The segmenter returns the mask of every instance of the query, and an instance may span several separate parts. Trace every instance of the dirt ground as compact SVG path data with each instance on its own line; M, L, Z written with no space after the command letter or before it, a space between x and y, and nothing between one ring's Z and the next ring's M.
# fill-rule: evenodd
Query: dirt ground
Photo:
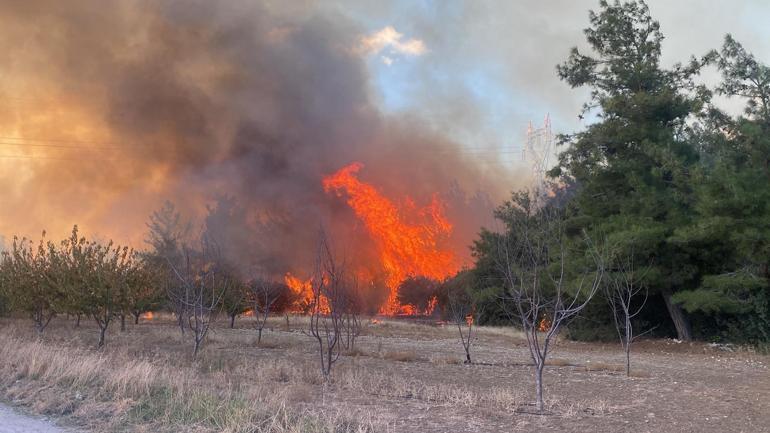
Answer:
M463 354L456 327L388 320L368 321L355 347L341 356L333 371L334 383L325 387L319 379L316 345L304 331L305 318L293 318L288 328L281 317L275 319L258 347L248 321L240 319L235 329L227 329L224 322L212 331L201 358L188 367L239 383L239 389L251 384L258 389L268 388L290 408L334 412L372 423L372 430L398 432L678 432L770 432L770 358L750 350L718 347L702 343L680 343L670 340L640 341L632 356L632 378L621 371L623 357L618 345L559 341L544 375L547 414L535 414L532 405L534 395L532 369L524 341L512 329L481 328L472 345L473 365L462 364ZM106 344L112 348L159 365L171 365L191 348L171 321L157 321L130 326L124 334L112 328ZM51 345L69 345L85 348L93 343L94 330L85 325L71 328L47 336ZM70 414L65 422L87 429L100 430ZM28 398L20 403L56 416Z

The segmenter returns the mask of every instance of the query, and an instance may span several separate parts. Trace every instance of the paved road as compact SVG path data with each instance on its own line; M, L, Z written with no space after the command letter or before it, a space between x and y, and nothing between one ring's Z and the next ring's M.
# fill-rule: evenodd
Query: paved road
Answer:
M46 420L21 414L9 407L4 405L0 405L0 433L59 433L72 432L69 430L65 430Z

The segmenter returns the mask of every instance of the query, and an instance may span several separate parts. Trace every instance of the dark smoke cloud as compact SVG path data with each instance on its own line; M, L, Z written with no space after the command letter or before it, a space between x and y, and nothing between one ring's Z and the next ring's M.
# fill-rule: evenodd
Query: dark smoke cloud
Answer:
M227 229L229 236L250 240L235 243L244 266L259 264L276 273L292 270L299 273L311 260L318 226L326 225L347 255L366 258L372 254L371 242L345 202L322 191L321 178L356 160L366 165L360 175L392 197L410 196L426 204L437 191L450 202L449 212L457 227L454 245L462 255L478 227L489 218L490 199L513 187L501 167L487 164L483 171L445 135L406 115L385 115L378 110L370 91L370 77L360 52L354 49L364 31L342 15L307 2L283 6L251 2L165 1L54 1L13 1L0 3L0 67L4 74L0 95L14 102L0 107L0 136L15 135L33 139L59 140L72 147L29 147L16 150L28 158L0 160L4 203L0 215L0 232L30 234L45 227L61 234L72 223L141 246L146 217L167 198L201 223L208 204L222 197L235 201L241 217Z

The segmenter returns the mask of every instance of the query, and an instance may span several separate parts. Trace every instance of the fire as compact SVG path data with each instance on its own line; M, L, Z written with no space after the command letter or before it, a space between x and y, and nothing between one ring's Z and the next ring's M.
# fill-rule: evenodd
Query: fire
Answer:
M410 305L400 305L397 290L399 283L409 276L419 275L441 280L459 270L459 259L451 249L442 249L440 243L452 233L453 226L444 215L445 204L435 194L430 204L422 208L418 208L412 199L407 197L400 206L381 194L375 187L358 179L357 174L364 165L360 163L353 163L324 178L323 185L325 191L335 193L339 196L346 196L348 204L363 222L369 234L377 244L382 265L387 273L386 283L390 291L387 302L381 309L380 314L416 314L415 308ZM433 300L431 312L435 305Z
M538 325L538 331L543 332L544 332L548 331L551 327L551 320L547 317L544 316L540 321Z
M312 280L306 280L304 281L288 272L284 275L284 280L286 284L292 291L294 295L294 301L290 309L294 312L299 312L303 313L308 311L313 301L312 284Z
M244 311L243 316L246 317L253 317L254 315L254 311L252 309L248 309Z
M313 303L313 298L312 279L304 280L304 281L287 272L284 277L284 280L287 286L292 290L295 300L290 308L291 311L297 313L308 313ZM328 304L328 299L322 295L320 299L320 308L322 313L327 313L331 310Z
M146 320L153 320L154 316L153 312L151 310L140 315L140 318Z

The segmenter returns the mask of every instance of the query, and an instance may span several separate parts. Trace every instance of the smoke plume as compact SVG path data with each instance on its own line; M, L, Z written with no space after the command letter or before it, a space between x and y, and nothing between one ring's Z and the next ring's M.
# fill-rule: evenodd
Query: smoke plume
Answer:
M490 217L491 202L513 187L502 168L488 162L483 169L451 139L407 115L383 114L376 105L360 43L366 32L348 19L305 2L282 6L244 1L66 1L0 2L0 67L3 77L0 86L0 155L0 187L3 191L0 215L0 233L36 235L44 228L60 236L75 222L90 231L141 247L148 215L167 199L200 224L210 207L230 216L221 223L243 266L262 266L272 273L301 272L312 259L318 229L323 223L345 255L373 259L371 240L343 198L324 192L321 179L353 162L363 162L360 178L376 186L385 196L427 204L436 193L447 202L447 216L456 228L450 241L463 257L475 232Z

